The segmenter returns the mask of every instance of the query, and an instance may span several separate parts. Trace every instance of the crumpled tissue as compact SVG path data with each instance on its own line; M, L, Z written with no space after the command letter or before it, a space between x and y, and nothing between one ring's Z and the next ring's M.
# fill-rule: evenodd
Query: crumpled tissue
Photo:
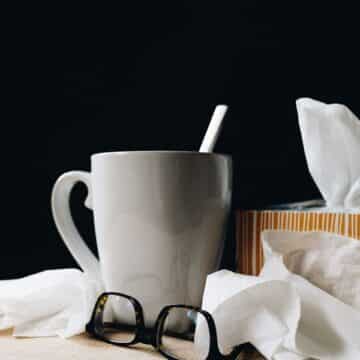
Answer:
M75 269L62 269L60 270L51 270L42 272L16 280L6 280L0 281L0 330L14 327L13 336L23 337L59 336L65 338L80 334L85 330L85 326L89 319L98 295L102 290L102 285L79 270Z
M308 98L301 98L296 101L300 128L309 170L327 204L333 210L338 208L351 209L360 209L360 121L346 106L339 104L327 104Z
M308 233L275 231L264 231L262 237L266 261L264 267L259 277L237 274L223 270L208 276L204 294L202 307L213 315L217 327L220 348L223 353L229 353L234 346L248 342L255 346L266 359L283 360L317 359L342 360L351 360L360 359L360 309L359 298L360 290L359 273L360 241L332 234L317 232ZM203 335L204 327L200 325L196 332L195 342L200 351L206 348Z

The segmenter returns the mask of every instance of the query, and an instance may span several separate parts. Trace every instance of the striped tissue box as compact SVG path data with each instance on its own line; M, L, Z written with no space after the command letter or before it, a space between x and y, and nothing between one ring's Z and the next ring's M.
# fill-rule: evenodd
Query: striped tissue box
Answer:
M306 211L269 209L270 210L255 210L237 211L236 217L237 259L237 270L242 273L252 275L257 275L260 271L263 265L264 260L260 237L261 231L266 230L309 231L323 231L335 233L355 238L360 240L360 213L334 213L309 210Z

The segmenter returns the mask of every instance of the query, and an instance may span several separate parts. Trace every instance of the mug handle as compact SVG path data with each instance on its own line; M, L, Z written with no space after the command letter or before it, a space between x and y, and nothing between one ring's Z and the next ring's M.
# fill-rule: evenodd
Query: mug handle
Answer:
M90 209L92 208L91 199L91 176L89 172L81 171L70 171L60 176L57 180L52 191L51 204L53 216L57 229L66 245L74 258L77 262L83 271L96 279L101 279L99 262L97 259L87 246L77 230L71 215L70 204L70 194L75 184L82 181L87 187L88 191L88 195L84 205Z

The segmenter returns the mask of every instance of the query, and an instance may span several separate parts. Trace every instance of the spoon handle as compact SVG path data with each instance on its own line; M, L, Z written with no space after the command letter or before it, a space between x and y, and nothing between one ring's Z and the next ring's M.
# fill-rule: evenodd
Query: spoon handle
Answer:
M215 109L210 122L208 128L201 144L199 152L207 153L212 152L217 140L221 130L222 126L223 119L227 111L228 107L227 105L218 105Z

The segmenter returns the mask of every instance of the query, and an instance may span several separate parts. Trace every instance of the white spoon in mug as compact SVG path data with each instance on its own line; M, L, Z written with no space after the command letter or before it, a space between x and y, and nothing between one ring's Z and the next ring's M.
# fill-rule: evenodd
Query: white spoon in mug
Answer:
M205 135L201 144L199 152L206 153L212 152L217 140L221 130L222 126L223 119L227 111L228 107L227 105L217 105L214 111L208 127Z

